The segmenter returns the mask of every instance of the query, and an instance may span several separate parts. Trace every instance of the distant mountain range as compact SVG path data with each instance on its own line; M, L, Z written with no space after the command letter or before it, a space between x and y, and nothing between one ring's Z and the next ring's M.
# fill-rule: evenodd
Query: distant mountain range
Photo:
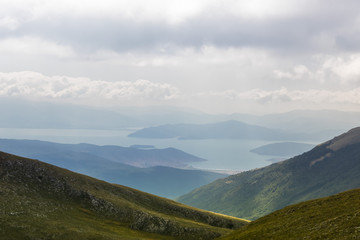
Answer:
M194 190L194 191L177 199L181 202L196 207L222 213L249 219L255 219L288 205L311 199L332 195L346 190L360 187L360 128L355 128L322 144L303 154L287 160L262 168L240 173L226 178L217 180L212 183Z
M0 239L22 240L27 239L51 239L55 240L72 239L95 239L99 240L132 239L187 239L191 240L204 239L210 240L230 232L235 229L247 224L247 221L188 207L178 203L133 189L119 185L111 184L38 161L24 158L0 152Z
M117 146L100 146L88 144L62 144L49 142L30 140L22 140L0 139L0 150L26 157L33 158L65 168L111 182L129 186L151 193L170 198L177 197L190 191L195 188L202 186L227 175L218 173L199 170L187 169L179 169L173 167L185 167L190 163L205 160L176 149L171 148L165 149L142 149L131 147L129 148Z
M126 108L111 109L65 104L58 104L46 102L34 102L22 100L15 100L11 98L0 98L0 110L1 114L0 123L0 128L26 128L79 129L108 129L141 128L169 124L179 124L183 123L202 124L221 122L232 120L240 121L249 124L278 129L292 132L295 128L297 132L314 134L322 141L353 127L357 126L360 118L360 112L347 112L327 110L311 111L313 110L300 110L284 113L270 114L257 116L253 115L236 113L234 114L208 114L188 109L168 107Z
M154 127L150 127L139 130L129 135L129 137L146 138L167 138L190 139L235 139L258 140L294 140L311 139L315 137L309 134L298 133L294 132L286 131L279 129L273 129L255 125L251 125L238 121L232 120L230 121L208 124L170 124Z
M304 152L308 151L314 147L316 146L312 144L301 143L291 142L281 142L279 143L274 143L261 146L251 150L251 152L261 155L275 156L279 156L288 157L298 155Z
M360 216L359 212L360 200L360 189L348 191L329 197L303 202L295 205L289 206L261 218L226 236L219 239L223 240L248 240L271 239L355 239L359 238L359 228Z
M0 147L6 151L23 156L30 157L40 157L49 154L59 154L65 152L76 152L85 153L109 160L114 162L121 163L137 167L142 167L163 166L184 168L188 166L189 163L205 161L206 160L184 152L180 150L173 148L157 149L153 148L149 149L145 149L130 147L124 147L113 145L100 146L91 144L62 144L50 142L34 140L22 140L0 139Z

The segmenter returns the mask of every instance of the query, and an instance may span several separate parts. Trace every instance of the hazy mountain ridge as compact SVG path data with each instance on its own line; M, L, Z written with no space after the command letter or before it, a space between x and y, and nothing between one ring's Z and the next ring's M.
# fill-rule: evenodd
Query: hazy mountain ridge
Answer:
M359 231L360 213L359 209L360 203L360 189L355 189L328 197L304 202L294 205L289 206L261 218L227 236L220 238L224 240L279 239L357 239L360 233Z
M0 139L0 148L2 148L9 152L28 157L34 157L40 153L43 154L50 153L77 152L86 153L110 160L116 162L138 167L166 166L171 167L187 167L189 163L193 162L206 161L206 160L195 156L174 148L156 149L143 149L128 147L124 147L112 145L98 146L99 145L80 143L82 144L65 144L49 142L45 141L31 140Z
M212 183L194 190L194 191L179 198L178 200L183 203L205 209L235 216L243 217L249 219L255 219L288 205L307 200L332 195L350 189L360 187L360 128L355 128L344 134L331 140L319 145L310 151L285 161L268 166L263 168L245 172L222 179L217 180Z
M0 97L0 111L3 117L0 120L0 126L3 128L23 128L78 129L103 129L112 130L128 128L135 128L159 124L187 122L204 123L211 121L224 119L224 117L219 115L211 115L189 109L185 109L172 107L146 107L142 108L138 107L128 108L101 108L71 104L63 104L46 102L26 101ZM27 118L27 122L22 120Z
M175 166L183 166L187 163L184 157L191 156L174 149L160 149L142 150L134 148L126 148L115 146L100 146L88 144L61 144L48 142L29 140L22 140L0 139L0 150L27 157L33 158L71 170L107 181L128 186L165 197L172 198L177 197L203 185L207 184L219 178L227 176L226 174L222 174L200 170L180 169L163 166L155 166L147 168L139 168L115 161L125 159L127 163L133 160L135 164L138 157L142 162L147 160L151 163L155 163L152 159L156 159L157 156L162 157L163 161L158 163L170 165L174 165L174 159L178 159ZM196 159L194 156L189 159ZM163 162L168 159L170 162ZM137 156L136 157L136 153L141 153ZM161 156L160 152L164 152Z
M0 179L1 193L0 218L1 224L0 235L2 239L96 239L130 239L172 239L171 236L177 239L212 239L228 232L227 228L237 228L247 223L241 220L187 207L178 203L123 186L111 184L104 182L41 162L0 152ZM152 235L147 233L160 234L162 235Z
M250 122L254 124L257 124L271 128L280 128L280 129L293 131L295 129L301 132L317 134L323 134L323 136L328 136L328 138L333 136L338 135L347 130L357 127L359 123L360 116L360 112L349 112L343 111L329 110L323 109L325 110L295 110L287 112L281 113L268 114L260 116L254 116L250 117L246 122ZM235 118L238 114L234 114Z
M251 152L256 153L260 155L279 156L292 156L300 154L304 152L308 151L314 147L316 146L312 144L301 143L291 142L282 142L280 143L274 143L261 146L251 150Z
M279 129L272 129L260 126L247 124L239 121L232 120L230 121L207 124L171 124L154 127L145 128L137 131L129 135L129 137L146 138L168 138L191 139L238 139L261 140L288 140L307 139L310 137L304 134L286 131Z
M254 115L237 113L233 114L208 114L198 111L188 109L169 107L120 108L110 108L102 109L93 107L70 104L59 104L47 102L36 102L21 100L16 100L9 98L0 98L0 111L2 114L0 121L0 127L5 128L39 128L68 129L110 129L141 128L159 125L170 124L180 124L184 123L193 124L206 124L234 120L250 124L290 131L296 130L304 133L314 133L322 140L327 139L346 130L357 126L360 118L360 112L348 112L329 110L299 110L283 113L260 115Z

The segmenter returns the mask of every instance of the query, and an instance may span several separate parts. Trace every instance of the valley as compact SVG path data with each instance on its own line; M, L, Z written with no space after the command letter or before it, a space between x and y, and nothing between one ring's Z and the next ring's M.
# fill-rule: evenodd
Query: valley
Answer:
M0 0L0 240L301 240L360 240L360 1L296 0L255 1L251 0L186 0L103 0L99 1L73 0Z
M315 212L312 206L315 201L318 215L312 217L315 225L335 215L325 215L321 200L305 201L334 194L359 187L360 128L355 128L319 145L307 152L278 163L228 176L223 174L202 170L173 168L180 165L205 160L176 149L156 149L154 145L138 144L128 147L85 144L64 144L35 140L0 139L0 148L9 152L40 160L116 184L110 184L38 161L1 153L0 177L2 178L0 195L2 203L9 202L1 208L2 219L0 235L9 236L13 239L31 238L70 239L76 238L115 239L119 237L123 239L216 239L221 236L225 239L255 239L259 237L283 236L336 236L335 232L344 231L356 235L356 227L341 222L338 228L321 229L315 233L302 231L291 232L280 230L277 226L282 221L274 216L292 211L295 215L287 215L281 219L289 217L287 229L308 228L305 224L298 225L297 219L302 219ZM187 192L176 200L191 207L130 188L129 186L158 195L173 198ZM156 159L153 166L138 168L136 155L140 156L140 162L150 164ZM356 204L352 199L343 207L347 211ZM162 157L164 153L164 164L176 164L167 166L157 166ZM264 229L274 229L262 236ZM309 210L302 212L303 206L310 206ZM284 143L279 145L286 148L289 143ZM307 148L311 145L295 145ZM352 217L356 223L357 214ZM244 219L255 220L250 223ZM133 165L128 165L131 158ZM192 207L204 209L198 210Z
M271 166L234 175L216 181L179 198L180 202L186 202L189 198L200 199L207 193L207 199L201 199L205 203L213 202L214 206L227 207L232 202L241 207L246 207L248 211L227 212L220 209L215 210L208 207L200 207L213 210L210 212L186 206L180 203L116 184L111 184L39 161L0 152L0 232L0 239L91 239L181 239L215 239L224 240L321 238L335 239L344 238L357 238L360 218L358 209L360 189L348 190L359 187L360 128L355 128L326 142L303 154L280 163L272 164ZM211 212L216 211L234 215L247 215L254 222ZM239 191L247 191L248 195L244 196L232 190L233 185ZM274 203L271 208L265 208L261 201ZM218 197L218 190L213 186L220 186L223 197ZM59 147L56 143L41 143L51 145ZM254 201L257 205L248 205L249 201ZM236 195L229 194L225 191L233 191ZM340 161L342 166L335 167ZM197 206L191 201L190 205Z

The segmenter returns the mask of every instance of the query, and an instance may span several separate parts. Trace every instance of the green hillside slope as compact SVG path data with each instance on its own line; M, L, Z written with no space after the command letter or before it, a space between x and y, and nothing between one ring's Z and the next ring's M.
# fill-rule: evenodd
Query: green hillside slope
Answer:
M298 204L286 207L273 213L259 219L225 237L221 238L223 240L243 240L274 239L360 239L360 189L355 189L329 197L303 202Z
M246 221L238 219L191 208L178 203L123 186L111 184L47 164L39 161L23 158L0 152L0 239L120 239L213 239L244 225Z
M350 189L360 187L360 128L355 128L344 134L320 145L308 152L288 160L259 169L245 172L222 179L216 181L203 187L196 189L190 193L179 198L178 200L183 203L200 208L248 219L255 219L292 204L307 200L332 195Z

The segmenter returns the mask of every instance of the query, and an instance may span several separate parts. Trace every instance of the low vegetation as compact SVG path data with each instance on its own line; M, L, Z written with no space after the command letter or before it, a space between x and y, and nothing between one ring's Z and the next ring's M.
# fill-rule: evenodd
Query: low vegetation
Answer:
M356 189L328 197L309 201L286 207L273 213L259 219L227 236L219 239L224 240L243 240L274 239L360 239L360 189Z
M231 232L235 229L245 225L247 221L191 208L167 199L162 198L123 186L111 184L82 175L38 161L19 157L0 152L0 239L108 239L212 239Z

